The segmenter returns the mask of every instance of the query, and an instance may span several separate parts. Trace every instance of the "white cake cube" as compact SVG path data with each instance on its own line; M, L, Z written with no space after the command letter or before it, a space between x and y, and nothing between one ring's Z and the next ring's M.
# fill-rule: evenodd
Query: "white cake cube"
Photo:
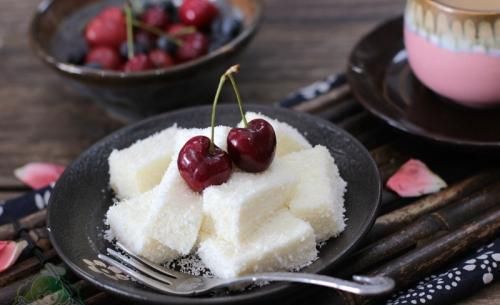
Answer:
M340 177L338 169L333 158L326 147L318 145L313 148L293 153L283 157L280 161L287 169L291 171L290 175L294 175L299 178L295 193L292 197L289 203L290 210L294 215L311 224L315 232L317 242L339 235L345 229L344 211L344 194L346 190L346 182Z
M271 124L275 132L277 141L276 153L276 157L280 157L293 152L302 150L307 149L312 147L305 137L295 128L286 123L268 117L259 113L247 112L245 116L248 122L252 120L257 118L264 119ZM241 121L238 125L239 127L243 127L243 123Z
M150 227L151 237L163 245L183 255L189 254L193 248L197 240L202 221L202 198L200 194L191 190L180 175L177 166L176 158L174 159L168 168L158 188L158 192L154 198L149 213L148 221Z
M200 248L199 247L201 243L208 239L212 237L215 237L215 231L210 217L203 217L203 219L198 236L198 238L194 247L194 251L195 251Z
M189 139L195 136L205 136L209 138L211 137L211 128L210 127L206 128L194 128L184 129L180 128L175 136L175 146L174 150L177 158L177 155L180 150ZM214 144L223 150L227 152L227 136L231 128L227 126L216 126L214 129Z
M232 243L237 244L245 240L246 237L270 217L276 210L286 207L294 188L296 182L296 178L289 175L278 166L274 162L269 169L261 173L234 172L228 182L221 185L211 186L205 189L203 193L203 209L207 223L211 223L213 227L215 235Z
M169 248L164 246L152 238L148 231L149 227L148 217L150 208L154 198L158 191L158 186L149 191L133 198L122 201L110 207L107 213L107 222L110 226L111 231L113 236L121 243L136 254L146 258L154 262L159 263L179 257L179 253Z
M178 129L175 125L171 127L136 142L127 148L119 150L113 150L108 159L109 164L110 184L115 192L117 197L121 199L131 198L147 191L158 185L164 173L170 162L174 152L173 139Z
M289 270L301 268L309 264L317 258L317 252L313 229L309 224L295 217L288 210L280 210L275 213L269 221L256 228L249 239L238 247L222 239L210 238L201 243L198 253L204 263L218 278L230 278L245 274L270 271Z

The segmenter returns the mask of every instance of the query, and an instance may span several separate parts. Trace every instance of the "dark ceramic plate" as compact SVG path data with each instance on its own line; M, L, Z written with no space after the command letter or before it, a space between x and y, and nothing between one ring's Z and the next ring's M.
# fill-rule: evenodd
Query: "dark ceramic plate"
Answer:
M355 95L365 108L394 127L411 134L445 144L451 144L471 148L490 148L500 149L500 108L492 109L473 109L464 107L436 94L419 82L412 72L408 63L403 41L403 18L397 18L381 25L364 37L355 47L351 55L347 73L350 85Z
M50 200L48 218L51 241L61 258L78 274L101 288L130 299L158 304L214 304L263 301L290 292L292 285L274 284L228 295L189 297L174 296L160 293L128 280L112 268L97 260L97 253L104 253L108 244L103 237L103 221L105 213L112 203L113 193L108 187L108 166L107 159L113 148L125 148L136 141L175 123L182 127L209 127L210 107L196 107L157 116L119 130L97 143L82 154L74 163L69 166L57 183ZM260 112L290 124L303 132L312 144L322 144L329 148L339 167L341 175L348 183L348 190L346 196L346 206L347 228L339 237L326 243L320 250L319 259L309 266L303 269L304 272L323 273L331 270L340 259L344 258L371 226L378 208L381 190L381 183L376 165L369 154L361 144L346 132L332 124L313 116L284 109L261 106L249 106L246 110ZM217 114L217 123L233 126L240 120L237 107L232 105L220 105Z

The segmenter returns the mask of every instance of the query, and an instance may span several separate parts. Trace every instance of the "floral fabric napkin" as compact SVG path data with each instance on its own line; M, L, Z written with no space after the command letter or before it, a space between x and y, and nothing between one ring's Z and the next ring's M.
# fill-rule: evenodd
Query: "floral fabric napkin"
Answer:
M390 299L386 301L385 305L419 304L434 305L451 304L467 297L496 280L500 277L500 237L494 241L476 250L461 261L454 263L441 273L437 273L426 277L411 288L397 292Z
M53 186L54 185L50 185L40 189L28 192L16 198L0 202L0 225L1 225L15 221L24 216L31 214L47 207Z

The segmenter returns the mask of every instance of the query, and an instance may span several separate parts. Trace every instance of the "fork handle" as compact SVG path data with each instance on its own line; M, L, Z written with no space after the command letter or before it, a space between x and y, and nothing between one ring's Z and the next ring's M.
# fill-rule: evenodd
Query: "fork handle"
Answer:
M294 282L328 287L359 295L370 296L384 294L389 292L394 288L395 284L391 278L383 276L353 276L353 281L350 281L329 276L309 273L281 272L273 272L269 273L261 273L253 275L243 276L236 278L220 281L217 286L225 286L243 283L254 283L259 281L282 282Z

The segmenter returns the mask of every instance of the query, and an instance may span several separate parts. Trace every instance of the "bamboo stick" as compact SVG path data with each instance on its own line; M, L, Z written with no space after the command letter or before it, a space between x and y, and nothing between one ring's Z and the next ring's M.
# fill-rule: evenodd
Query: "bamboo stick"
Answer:
M357 138L367 149L371 150L376 148L382 146L393 139L393 132L384 125L378 125L368 130L360 133Z
M495 170L481 173L461 181L450 187L440 192L423 198L401 208L379 217L376 221L372 229L365 240L377 240L391 233L396 231L405 225L410 223L423 214L434 211L461 197L466 196L495 180L500 178L500 170Z
M37 273L30 275L26 277L13 282L6 286L1 289L0 290L0 305L11 305L13 300L17 296L18 292L21 289L25 287L33 281L38 275Z
M370 271L368 275L379 275L391 277L395 280L396 284L395 290L403 288L416 281L422 277L442 267L452 259L472 248L486 242L495 236L500 232L500 207L496 207L490 212L483 215L478 219L466 224L450 233L436 239L430 243L420 248L413 250L398 258ZM342 297L346 305L363 305L373 303L377 299L356 296L346 293L338 292Z
M372 156L376 163L380 166L385 165L383 164L395 162L391 160L406 160L410 158L410 155L399 146L397 144L395 141L392 141L374 149L370 152Z
M431 237L440 231L449 231L455 229L474 218L479 216L493 207L498 203L500 196L500 183L495 183L487 188L460 200L435 212L423 216L413 223L397 232L382 239L368 246L354 254L350 259L349 268L349 273L358 273L375 264L391 258L405 250L409 249L416 246L418 242Z
M46 221L47 209L41 210L26 216L20 219L19 222L20 229L32 229L32 228L44 226ZM18 233L13 223L0 226L0 240L12 240L16 238Z
M39 270L41 266L39 259L36 257L32 257L27 259L16 264L9 269L0 274L0 287L3 287L17 280L27 276ZM50 260L56 257L56 253L54 249L52 249L42 253L47 260Z
M470 249L470 248L486 242L496 235L500 232L500 207L496 207L491 213L486 213L478 219L463 226L446 235L439 238L419 249L414 250L387 264L370 272L370 274L378 274L388 276L397 279L397 287L403 287L411 283L419 277L432 271L445 264L452 258Z
M123 302L118 302L115 297L114 297L109 294L104 292L100 292L84 300L85 305L101 305L105 304L108 305L119 304L123 304Z
M326 109L317 115L323 118L333 121L335 124L346 118L357 113L362 111L363 109L360 104L353 99L348 99L332 107Z
M370 129L380 125L381 123L377 121L371 116L366 112L360 112L353 115L337 123L338 126L348 131L353 135L357 135L361 133L367 129Z
M300 104L292 107L293 110L313 113L321 111L324 108L333 105L338 104L345 98L350 95L350 89L347 83L344 85L339 87L333 90L314 99Z

